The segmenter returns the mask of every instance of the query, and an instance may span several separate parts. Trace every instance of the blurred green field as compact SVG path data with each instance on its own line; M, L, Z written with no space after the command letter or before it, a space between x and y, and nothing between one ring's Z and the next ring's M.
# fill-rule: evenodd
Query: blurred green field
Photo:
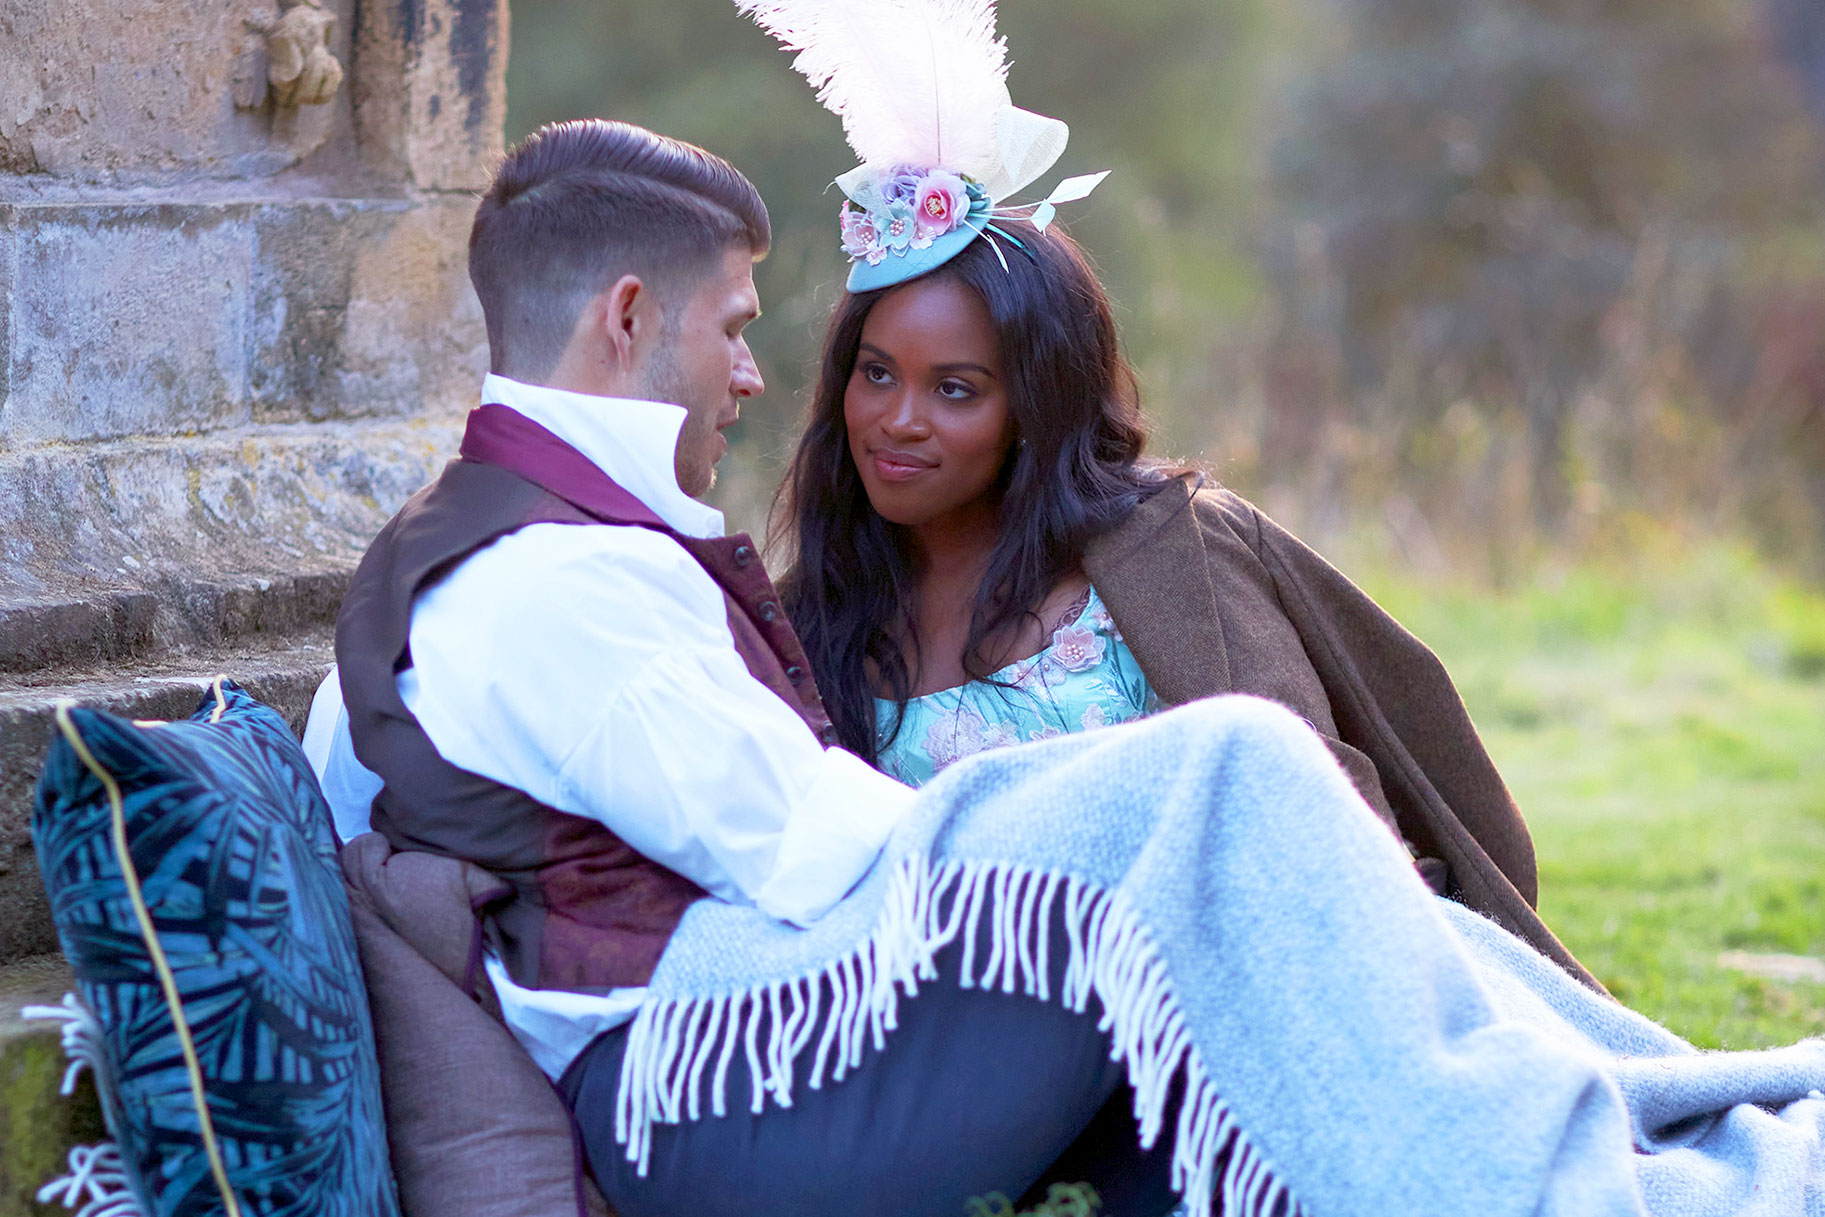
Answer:
M1825 1033L1825 985L1764 978L1719 964L1725 952L1808 956L1825 966L1825 597L1770 573L1745 552L1714 544L1685 549L1664 540L1629 560L1557 570L1507 594L1393 577L1367 577L1360 581L1443 657L1534 830L1540 862L1543 916L1616 996L1704 1047L1758 1047Z

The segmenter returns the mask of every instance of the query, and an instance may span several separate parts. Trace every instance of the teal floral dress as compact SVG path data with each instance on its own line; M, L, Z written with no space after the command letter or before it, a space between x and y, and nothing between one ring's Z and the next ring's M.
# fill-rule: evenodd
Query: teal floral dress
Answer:
M1157 709L1157 699L1093 587L1054 630L1050 644L1038 654L998 669L991 677L910 699L897 732L895 702L876 699L878 765L885 773L918 787L955 761L983 750L1127 721Z

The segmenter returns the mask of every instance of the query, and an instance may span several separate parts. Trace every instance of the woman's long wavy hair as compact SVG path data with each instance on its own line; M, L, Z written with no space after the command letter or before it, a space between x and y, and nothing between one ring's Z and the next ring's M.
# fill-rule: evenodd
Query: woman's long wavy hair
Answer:
M1146 436L1134 374L1122 353L1108 297L1083 251L1055 225L1042 233L1026 223L1000 223L1020 244L991 237L976 240L930 275L955 280L983 299L995 330L1015 440L1000 476L1002 496L999 536L973 605L962 666L974 680L990 675L989 644L1035 610L1082 556L1089 540L1123 521L1140 500L1163 483L1163 475L1139 463ZM844 296L834 310L823 345L820 375L802 438L774 503L773 539L790 548L791 570L781 581L782 598L802 642L843 746L873 763L878 755L874 698L878 689L897 702L903 715L917 661L906 661L913 629L915 570L907 531L875 513L851 457L843 404L867 317L890 289Z

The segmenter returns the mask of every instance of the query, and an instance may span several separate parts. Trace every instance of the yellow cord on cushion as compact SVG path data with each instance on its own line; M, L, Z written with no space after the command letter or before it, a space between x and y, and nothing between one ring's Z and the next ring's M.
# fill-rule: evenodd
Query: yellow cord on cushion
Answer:
M229 1217L241 1217L238 1201L229 1182L204 1091L201 1068L177 988L175 977L159 942L145 901L127 841L123 797L114 777L101 767L68 717L72 702L58 703L54 714L60 731L89 771L101 782L109 798L113 844L126 888L152 963L172 1015L200 1125L204 1148ZM218 721L226 707L219 676L213 686L218 703L210 721Z

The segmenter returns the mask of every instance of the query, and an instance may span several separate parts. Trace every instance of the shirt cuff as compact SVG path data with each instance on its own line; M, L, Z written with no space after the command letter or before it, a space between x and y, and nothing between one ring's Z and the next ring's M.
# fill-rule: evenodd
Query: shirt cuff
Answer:
M917 792L869 766L854 754L838 747L825 750L821 770L785 823L771 873L753 899L760 911L803 928L812 925L840 901L870 869L894 829L909 809Z

